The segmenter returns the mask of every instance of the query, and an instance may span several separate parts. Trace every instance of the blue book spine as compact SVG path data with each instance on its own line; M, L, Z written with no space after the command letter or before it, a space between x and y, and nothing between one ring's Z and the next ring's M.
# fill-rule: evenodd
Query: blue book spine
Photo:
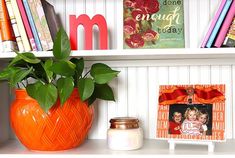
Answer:
M216 24L207 43L206 46L207 48L211 48L212 45L216 37L216 35L217 35L220 28L224 20L229 9L232 2L232 0L227 0L225 5L222 11Z
M30 26L32 30L33 35L35 40L36 46L37 44L38 51L43 51L40 40L38 34L36 27L34 23L34 22L30 9L29 5L27 0L23 0L23 4L25 8L26 13L29 21Z

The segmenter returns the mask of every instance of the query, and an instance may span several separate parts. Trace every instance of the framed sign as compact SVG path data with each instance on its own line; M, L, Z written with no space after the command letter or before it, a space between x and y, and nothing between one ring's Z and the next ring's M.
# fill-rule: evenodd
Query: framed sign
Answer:
M225 85L169 85L165 86L160 86L159 97L158 115L157 124L157 138L164 139L194 140L200 140L221 141L225 140Z

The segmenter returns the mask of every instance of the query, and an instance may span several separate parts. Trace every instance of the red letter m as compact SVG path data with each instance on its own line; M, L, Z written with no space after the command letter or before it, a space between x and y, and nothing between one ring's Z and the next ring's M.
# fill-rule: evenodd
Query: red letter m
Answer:
M85 44L84 48L87 50L91 50L93 45L93 26L96 25L98 26L99 30L99 43L100 49L108 49L108 33L107 24L105 18L101 15L95 15L91 20L88 15L84 14L81 14L77 19L75 15L70 15L70 37L71 49L73 50L77 50L77 39L78 41L77 29L79 25L83 25L85 33Z

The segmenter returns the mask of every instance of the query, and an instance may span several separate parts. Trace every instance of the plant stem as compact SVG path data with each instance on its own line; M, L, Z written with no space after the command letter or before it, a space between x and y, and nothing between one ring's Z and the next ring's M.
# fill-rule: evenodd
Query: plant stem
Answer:
M22 80L21 84L22 84L25 89L26 87L26 86L23 82Z
M90 73L90 69L83 77L84 78Z
M56 84L52 82L50 83L53 84L56 88Z
M51 82L51 78L49 77L47 73L46 74L46 78L48 83L50 83ZM40 62L40 65L44 68L43 64L44 63Z
M17 85L19 89L20 87L19 83L18 82Z
M26 77L26 84L29 85L29 83Z

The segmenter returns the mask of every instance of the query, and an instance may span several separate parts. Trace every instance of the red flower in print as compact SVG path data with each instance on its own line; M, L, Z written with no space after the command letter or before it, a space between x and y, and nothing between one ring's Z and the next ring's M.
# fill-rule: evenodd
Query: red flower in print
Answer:
M150 41L154 41L158 39L159 38L159 34L156 32L150 29L143 33L143 36L142 36L144 40L149 42Z
M125 0L124 2L124 6L130 8L132 8L144 10L145 13L146 11L146 14L153 14L159 11L159 4L158 0Z
M142 18L144 17L142 16L147 14L147 12L142 8L143 9L139 8L138 8L134 10L133 10L131 14L133 18L134 19L139 21L144 20Z
M125 40L126 44L131 48L140 48L144 46L144 40L141 36L140 34L134 34L130 36L130 38Z
M142 20L144 19L142 19L143 15L149 14L153 14L158 12L159 10L159 2L156 0L136 0L135 5L135 9L133 10L131 14L134 19L136 19L137 15L138 17L138 19Z
M144 7L147 13L149 14L153 14L159 11L159 2L156 0L144 0Z
M135 1L136 0L125 0L124 2L124 6L128 8L134 8L136 4Z
M136 33L137 29L137 25L136 21L130 18L127 18L124 22L124 33L128 35L131 35Z

